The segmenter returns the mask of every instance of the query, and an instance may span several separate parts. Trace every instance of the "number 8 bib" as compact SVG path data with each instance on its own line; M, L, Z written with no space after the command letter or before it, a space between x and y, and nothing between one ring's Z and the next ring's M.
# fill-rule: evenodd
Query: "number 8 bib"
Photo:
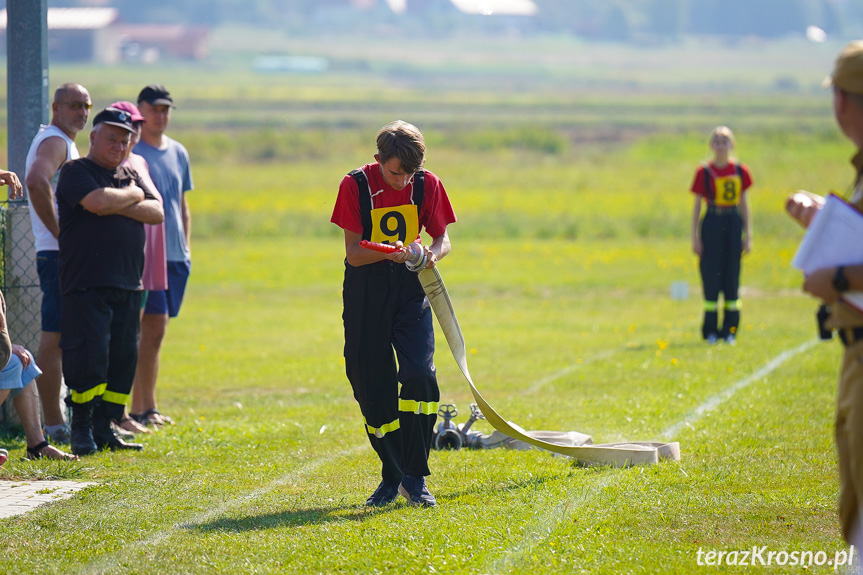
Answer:
M726 207L735 206L739 204L742 185L740 176L735 175L734 176L718 177L715 180L715 205Z

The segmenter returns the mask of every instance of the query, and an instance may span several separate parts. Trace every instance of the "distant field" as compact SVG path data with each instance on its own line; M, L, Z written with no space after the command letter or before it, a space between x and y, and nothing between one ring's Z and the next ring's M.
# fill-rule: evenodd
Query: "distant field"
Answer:
M395 43L383 33L377 40L367 37L292 39L274 31L228 29L216 31L212 37L213 57L206 63L193 65L178 63L155 67L134 64L110 69L51 64L51 85L78 80L90 88L97 105L135 97L143 84L157 80L172 88L184 113L177 118L183 126L203 125L222 129L265 126L273 130L368 127L390 117L406 115L426 127L471 128L532 122L564 128L599 127L706 127L722 118L735 124L782 126L792 110L798 127L808 127L824 113L824 93L819 84L830 69L839 43L814 44L801 39L767 42L744 40L732 44L702 39L657 46L628 46L584 43L571 38L477 39L456 37L440 40L417 38ZM254 57L261 54L325 57L331 66L322 74L273 74L253 71ZM0 120L7 111L2 105Z
M739 157L753 169L757 184L753 194L758 234L793 234L780 211L783 198L794 188L843 191L849 179L846 161L852 150L832 123L829 92L819 87L839 46L791 39L772 43L744 41L734 44L688 40L676 45L627 47L562 38L487 40L453 38L441 43L419 38L389 50L387 40L330 38L314 41L288 38L276 32L227 29L213 34L214 58L200 67L177 63L160 68L133 65L113 69L51 66L51 84L74 80L88 85L98 108L118 99L134 99L143 84L157 80L170 87L178 103L172 133L187 145L194 161L198 192L190 196L197 214L196 235L252 230L269 235L330 236L338 231L318 223L327 219L338 180L351 168L371 159L375 130L396 117L416 123L429 143L428 167L441 175L458 202L466 235L485 237L505 236L574 239L594 237L679 237L689 229L688 188L695 166L707 156L706 137L713 125L728 124L737 132ZM324 74L263 74L251 69L255 54L316 55L330 59L331 69ZM79 147L86 149L86 134L79 135Z
M160 404L179 424L148 439L141 455L102 454L71 465L23 462L23 437L2 437L13 458L0 469L0 479L64 477L98 481L79 496L0 523L3 566L13 573L701 573L727 572L695 564L698 550L732 551L764 546L779 552L844 550L836 516L838 480L831 425L839 344L815 344L814 301L800 292L801 277L789 264L802 233L782 212L785 197L795 189L846 191L853 148L832 125L829 93L818 87L838 47L796 41L622 48L555 38L532 42L456 40L441 43L419 40L393 50L385 42L299 41L268 32L224 31L216 34L217 57L205 65L115 69L52 67L51 83L78 79L91 89L97 106L134 96L146 82L163 81L179 102L172 134L188 145L193 159L193 276L181 316L171 323L162 362ZM577 430L598 441L675 440L681 443L682 462L630 469L582 468L539 451L433 452L431 486L440 508L421 512L402 505L372 512L361 506L379 479L344 372L341 315L342 235L329 221L339 180L349 170L371 159L376 128L395 117L417 122L428 138L428 167L443 178L460 220L449 229L455 251L440 264L467 342L471 371L483 395L505 417L528 429ZM741 330L738 345L708 347L698 339L702 305L696 259L690 251L691 177L706 156L708 130L723 122L737 132L739 157L753 169L754 250L743 261ZM259 75L249 68L255 52L331 57L332 69L324 75ZM457 404L464 422L472 398L439 333L436 359L443 399ZM689 299L671 300L670 285L680 280L690 285ZM800 567L773 565L770 573L800 573Z

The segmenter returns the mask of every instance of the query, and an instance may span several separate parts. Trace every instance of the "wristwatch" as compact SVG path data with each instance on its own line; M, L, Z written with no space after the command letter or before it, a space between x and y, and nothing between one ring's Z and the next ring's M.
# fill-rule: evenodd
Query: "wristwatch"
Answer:
M838 292L842 293L848 291L849 287L848 280L844 273L844 266L838 266L834 275L832 282L833 286Z

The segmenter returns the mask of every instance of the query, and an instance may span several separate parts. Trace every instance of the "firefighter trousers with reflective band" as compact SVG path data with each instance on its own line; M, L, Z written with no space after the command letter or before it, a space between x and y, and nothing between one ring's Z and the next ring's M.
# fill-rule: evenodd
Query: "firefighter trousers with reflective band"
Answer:
M386 261L358 267L347 264L343 288L346 372L363 417L365 430L374 449L382 462L382 479L391 483L400 482L403 474L429 476L428 459L440 397L433 360L434 338L432 311L416 274L407 270L404 265Z
M703 250L700 262L700 269L705 305L702 335L706 338L712 334L721 337L735 334L739 324L739 301L738 296L742 249L742 219L737 209L719 212L708 210L701 224L701 235ZM725 306L722 329L718 330L718 299L721 292L723 294Z
M121 419L131 390L137 362L137 343L142 292L115 288L91 288L83 290L74 290L62 296L62 332L60 345L62 352L62 369L65 382L70 391L68 400L72 405L95 404L99 415L114 419Z

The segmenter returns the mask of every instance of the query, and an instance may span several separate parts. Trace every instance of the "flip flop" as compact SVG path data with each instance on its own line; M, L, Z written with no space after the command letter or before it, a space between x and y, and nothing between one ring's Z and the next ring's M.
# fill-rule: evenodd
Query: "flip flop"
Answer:
M173 419L160 413L155 407L140 414L128 414L142 425L148 425L161 426L167 424L173 425L175 423Z
M78 456L69 454L62 451L58 450L63 456L58 458L47 457L41 453L45 448L51 446L48 441L44 441L33 447L26 447L27 453L26 459L28 460L51 459L70 461L79 460Z
M150 429L138 422L136 418L128 415L119 420L114 420L114 424L119 428L126 432L130 433L133 435L139 433L153 434L153 430Z
M123 428L119 424L116 420L112 420L110 424L111 429L119 436L125 439L129 438L134 437L134 433Z
M174 425L175 421L170 417L160 413L156 408L146 411L144 415L156 415L162 422L164 424Z

